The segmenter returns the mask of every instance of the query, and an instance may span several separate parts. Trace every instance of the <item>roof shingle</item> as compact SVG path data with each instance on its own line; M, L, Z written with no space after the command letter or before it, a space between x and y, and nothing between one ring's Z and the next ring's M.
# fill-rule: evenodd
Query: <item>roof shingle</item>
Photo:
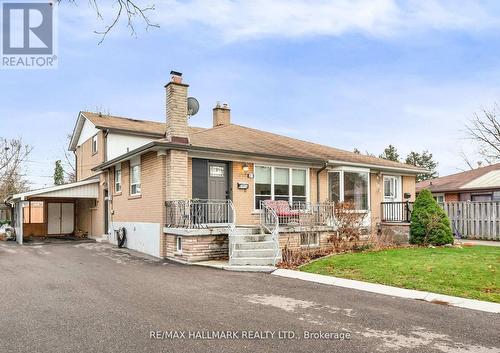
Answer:
M331 147L251 128L233 124L208 128L190 127L190 144L197 147L262 155L269 155L285 157L326 161L331 160L396 168L401 168L415 172L419 168L409 165L347 151ZM104 128L148 134L159 136L165 136L165 123L159 122L133 119L88 112L82 112L83 115L99 128Z

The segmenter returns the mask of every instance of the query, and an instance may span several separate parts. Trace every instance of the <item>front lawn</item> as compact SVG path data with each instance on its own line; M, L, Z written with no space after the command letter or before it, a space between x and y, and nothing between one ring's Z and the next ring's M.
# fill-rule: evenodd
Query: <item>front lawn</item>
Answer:
M302 271L400 287L500 303L500 247L475 246L460 248L407 248L336 255L321 259L301 267Z

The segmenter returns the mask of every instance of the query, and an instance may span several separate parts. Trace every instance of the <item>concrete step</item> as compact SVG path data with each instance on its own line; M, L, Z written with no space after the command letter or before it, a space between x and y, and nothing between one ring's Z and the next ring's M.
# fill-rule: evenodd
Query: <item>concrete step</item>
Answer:
M246 235L242 235L236 232L236 233L237 234L233 235L233 239L236 244L246 243L257 242L272 241L272 237L270 234L266 234Z
M244 250L265 249L274 249L274 242L270 240L268 241L264 241L254 242L256 241L248 242L236 243L235 245L235 249L240 250Z
M232 266L243 266L247 265L254 266L273 266L273 262L274 258L272 257L231 257L229 264ZM281 260L277 258L275 262L277 263Z
M261 234L261 232L260 228L254 227L256 228L248 227L236 227L235 232L240 235L248 235Z
M232 256L236 258L262 258L271 257L271 259L274 255L274 249L270 248L272 249L251 249L245 250L237 249L233 251Z

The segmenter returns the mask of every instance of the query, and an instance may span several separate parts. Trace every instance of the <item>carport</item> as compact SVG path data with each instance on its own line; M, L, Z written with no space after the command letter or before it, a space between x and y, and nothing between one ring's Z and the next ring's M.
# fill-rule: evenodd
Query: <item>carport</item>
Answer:
M90 179L84 181L41 189L13 195L8 201L13 206L13 224L16 231L16 239L19 244L22 244L25 237L57 237L73 235L76 229L84 231L90 232L91 212L99 195L99 179Z

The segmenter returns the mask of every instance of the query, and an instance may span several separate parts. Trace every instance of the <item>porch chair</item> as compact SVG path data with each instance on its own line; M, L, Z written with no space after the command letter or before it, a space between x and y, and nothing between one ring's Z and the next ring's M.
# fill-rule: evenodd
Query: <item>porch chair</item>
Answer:
M280 225L284 225L292 223L299 223L300 218L300 214L299 210L291 209L290 205L287 201L281 200L265 200L264 205L275 211L278 217L279 223Z

